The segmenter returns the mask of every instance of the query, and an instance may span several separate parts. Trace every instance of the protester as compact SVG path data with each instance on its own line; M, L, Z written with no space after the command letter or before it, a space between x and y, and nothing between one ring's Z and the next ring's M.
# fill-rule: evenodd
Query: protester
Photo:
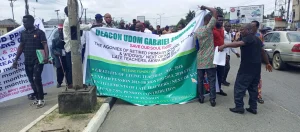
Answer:
M95 17L95 22L93 24L92 28L95 27L101 27L106 24L103 23L103 16L100 14L96 14Z
M63 25L63 33L65 44L64 49L65 47L66 55L66 62L67 62L65 70L66 70L67 82L68 88L73 88L72 81L72 69L71 52L71 34L69 22L68 15L68 7L65 7L64 11L66 15L66 18ZM92 25L90 24L88 25L80 24L80 30L84 30L86 31L91 29Z
M157 29L153 31L153 34L160 35L162 35L162 32L160 28L160 25L157 25L156 28Z
M178 23L177 30L178 31L179 31L183 29L184 28L184 24L180 23L179 25Z
M223 17L222 15L218 15L217 22L215 28L213 30L214 45L215 47L224 45L224 38L223 21ZM225 70L225 66L217 65L217 71L218 87L219 85L220 92L217 93L224 96L228 96L227 95L222 89L222 82ZM225 57L224 59L226 59Z
M212 12L213 16L211 14L207 14L204 18L204 26L199 27L196 31L195 34L195 38L196 36L194 43L198 40L200 44L199 46L199 50L197 54L197 64L198 84L197 84L199 95L199 101L201 104L204 103L204 76L206 72L210 89L210 102L213 107L216 105L215 98L216 100L216 67L213 63L214 53L214 49L213 36L212 31L216 23L217 13L217 11L213 8L208 7L204 6L201 6L200 9L202 10L206 10L206 9Z
M150 26L150 23L144 23L145 28L144 32L150 34L152 34L152 32L153 31L149 30Z
M125 24L124 20L122 20L119 22L119 26L118 29L120 29L127 30L125 26Z
M57 88L60 88L63 82L64 77L65 73L66 61L66 54L64 48L65 43L63 39L63 26L59 26L58 28L59 34L60 35L52 40L51 52L54 56L55 65L56 69L57 79Z
M133 21L133 23L130 28L131 31L136 31L136 26L137 22L136 19L133 19L132 23Z
M262 55L266 63L266 69L270 72L272 71L272 67L268 61L268 60L267 56L262 47L263 45L259 38L252 34L252 28L253 28L251 24L244 24L241 28L241 35L243 36L242 41L235 42L223 45L219 47L219 51L223 51L225 47L226 48L232 48L241 47L241 61L239 70L236 79L234 90L235 108L230 108L230 111L236 113L243 114L245 110L244 109L244 104L243 99L246 92L246 90L248 90L249 96L249 102L250 108L245 109L249 112L253 114L257 114L257 109L258 85L260 77L261 69L261 61Z
M241 36L239 28L235 35L234 41L236 42L241 40Z
M169 30L169 26L166 26L163 32L161 33L164 34L170 34L171 32L171 30Z
M117 28L113 25L112 20L112 18L110 14L108 13L107 13L104 15L105 19L104 17L106 24L105 26L104 24L104 27L111 28Z
M126 24L126 30L130 30L130 28L129 24Z
M151 32L152 34L154 30L154 29L152 25L151 26L150 24L149 29Z
M141 23L137 23L135 27L135 31L139 32L143 32L143 24Z
M227 48L226 51L226 59L225 70L224 75L222 79L222 84L226 86L228 86L231 84L225 80L227 80L227 78L230 68L230 56L232 51L239 59L240 55L235 48ZM225 23L224 39L225 45L226 43L230 43L232 42L231 33L230 34L231 27L230 23L226 22L228 23Z
M34 97L35 95L36 99L32 104L37 106L37 108L42 108L45 104L43 87L41 74L42 74L43 69L44 65L48 63L48 57L49 59L47 40L44 32L34 26L34 17L30 15L27 15L23 17L23 23L25 30L21 32L20 40L20 44L18 48L16 57L12 67L16 69L17 69L18 64L17 59L18 61L22 53L24 53L25 60L24 65L25 63L25 71L32 88L34 92ZM36 50L44 50L45 54L45 58L42 65L41 65L37 57Z
M257 21L252 21L251 23L253 27L253 32L255 35L255 36L259 37L262 42L264 41L263 38L263 34L258 33L258 29L260 25L261 24ZM257 101L261 104L265 103L264 102L264 100L262 98L262 80L260 76L260 79L258 87L258 99Z

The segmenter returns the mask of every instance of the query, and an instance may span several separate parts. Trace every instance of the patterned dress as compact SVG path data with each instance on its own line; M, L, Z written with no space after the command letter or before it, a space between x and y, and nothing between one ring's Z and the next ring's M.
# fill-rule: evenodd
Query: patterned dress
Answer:
M217 66L213 64L214 52L213 32L213 30L214 26L215 27L216 22L216 18L212 17L208 24L200 27L196 30L195 35L195 36L199 43L199 49L197 55L197 69L207 69L214 68Z

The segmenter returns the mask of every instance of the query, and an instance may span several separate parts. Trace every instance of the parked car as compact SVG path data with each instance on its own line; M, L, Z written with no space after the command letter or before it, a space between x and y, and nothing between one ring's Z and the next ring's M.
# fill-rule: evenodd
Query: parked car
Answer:
M268 33L264 36L264 40L265 50L267 53L269 58L273 65L274 69L279 70L284 69L287 63L288 64L300 64L300 32L294 31L273 31Z

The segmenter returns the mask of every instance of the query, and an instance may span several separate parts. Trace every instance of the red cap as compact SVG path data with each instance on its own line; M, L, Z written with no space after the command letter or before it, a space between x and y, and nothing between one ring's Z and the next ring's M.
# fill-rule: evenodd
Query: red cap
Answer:
M63 27L63 24L59 24L58 27L60 29L64 28Z

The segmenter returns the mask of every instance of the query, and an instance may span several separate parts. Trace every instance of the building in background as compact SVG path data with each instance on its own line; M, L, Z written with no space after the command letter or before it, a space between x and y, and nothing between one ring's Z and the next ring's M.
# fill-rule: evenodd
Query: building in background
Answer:
M0 36L6 34L6 33L11 31L20 25L13 20L11 19L6 19L4 20L0 20Z

